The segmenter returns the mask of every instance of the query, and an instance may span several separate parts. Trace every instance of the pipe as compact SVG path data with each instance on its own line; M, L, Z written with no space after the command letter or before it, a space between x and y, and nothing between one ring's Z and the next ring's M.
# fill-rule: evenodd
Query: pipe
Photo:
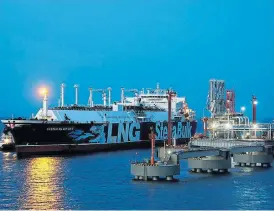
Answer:
M108 89L108 103L110 107L111 105L111 90L112 90L110 86Z
M272 140L272 124L270 124L270 129L269 134L270 132L269 137L270 135L269 139Z
M241 125L241 121L240 117L233 117L234 119L238 119L238 125Z
M123 105L124 101L124 88L121 88L121 102Z
M202 117L203 125L204 135L206 138L207 134L207 123L208 119L209 118L205 117L203 119ZM213 133L213 135L214 135L214 134Z
M90 93L89 100L89 106L92 107L93 107L93 101L92 97L93 99L92 92L92 88L89 88Z
M160 84L157 82L156 86L157 92L158 93L160 93Z
M74 85L75 91L75 104L78 105L78 89L79 85L75 84L77 85Z
M64 107L64 91L65 85L63 82L61 85L61 107Z
M155 140L155 134L154 133L152 128L150 136L151 142L151 165L154 165L155 163L154 157L154 153L155 149L153 148L155 148L154 144Z
M242 124L245 125L245 121L243 117L240 117Z
M173 145L175 148L177 144L176 139L174 136L173 141Z
M103 101L103 105L106 106L106 93L104 92L102 93Z
M249 118L247 117L243 117L245 120L245 125L249 125Z

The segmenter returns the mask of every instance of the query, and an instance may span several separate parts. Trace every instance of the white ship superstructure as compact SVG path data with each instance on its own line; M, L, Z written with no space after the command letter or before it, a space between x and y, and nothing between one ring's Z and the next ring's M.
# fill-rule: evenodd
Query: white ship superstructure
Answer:
M112 90L109 86L107 89L97 89L89 88L90 93L88 101L88 105L78 105L78 85L74 85L75 91L75 104L71 105L65 105L64 101L65 85L61 84L61 95L58 107L48 108L48 93L44 93L43 106L33 118L39 120L58 121L62 121L66 120L66 117L73 121L85 122L88 121L103 122L140 121L163 121L167 119L168 101L168 92L173 90L161 90L158 82L156 89L141 89L143 90L121 88L121 100L117 102L112 102L111 95ZM185 97L179 97L175 91L175 95L172 97L171 106L172 114L173 118L180 118L183 120L194 120L195 116L195 112L191 109L189 109ZM94 104L93 97L95 92L101 92L103 104ZM127 92L133 93L134 96L124 96Z

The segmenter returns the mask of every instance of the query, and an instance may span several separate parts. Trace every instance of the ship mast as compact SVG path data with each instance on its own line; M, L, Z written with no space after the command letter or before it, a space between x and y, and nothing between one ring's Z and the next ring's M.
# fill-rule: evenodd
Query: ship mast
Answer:
M171 117L172 119L172 112L171 114L172 107L171 109L172 98L175 94L176 93L170 90L168 92L168 145L171 145L172 144L171 140L172 126Z

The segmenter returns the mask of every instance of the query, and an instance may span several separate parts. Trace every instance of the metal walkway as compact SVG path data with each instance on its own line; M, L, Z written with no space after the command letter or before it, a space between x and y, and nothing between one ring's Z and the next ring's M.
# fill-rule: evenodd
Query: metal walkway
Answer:
M221 140L203 139L201 140L194 140L190 141L187 148L179 146L166 148L160 147L158 153L158 157L166 159L170 157L170 155L175 154L179 155L181 159L196 158L200 157L213 156L220 156L224 157L228 156L228 153L232 154L236 154L250 152L265 152L265 147L263 143L258 143L254 142L250 143L241 141L233 140Z

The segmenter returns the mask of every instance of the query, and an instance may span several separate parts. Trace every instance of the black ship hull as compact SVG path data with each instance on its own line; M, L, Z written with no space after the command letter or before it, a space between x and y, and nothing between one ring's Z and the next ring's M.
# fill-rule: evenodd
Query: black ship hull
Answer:
M150 122L104 123L81 123L61 122L57 123L51 122L34 122L22 121L19 123L14 122L12 128L7 124L4 133L11 133L15 142L16 151L19 156L24 156L46 154L80 153L129 149L140 148L145 148L150 146L149 133L153 130L156 136L156 145L163 144L166 139L167 141L167 122ZM191 122L172 122L172 137L176 138L176 144L186 144L195 133L197 125L196 121Z

